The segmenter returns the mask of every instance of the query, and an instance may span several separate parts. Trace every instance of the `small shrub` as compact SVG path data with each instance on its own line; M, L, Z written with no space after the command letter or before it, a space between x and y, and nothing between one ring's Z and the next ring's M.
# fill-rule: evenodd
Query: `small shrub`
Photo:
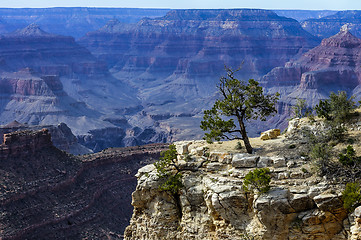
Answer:
M169 174L168 176L167 174L166 181L160 186L160 190L165 191L167 191L173 194L177 194L180 189L181 189L183 185L181 180L182 178L182 174L178 173L174 175ZM164 176L163 177L164 179Z
M361 200L361 195L360 191L361 189L360 184L355 182L356 183L347 183L346 187L342 194L343 206L346 209L351 212L352 211L360 204Z
M270 187L271 176L270 175L270 170L267 168L259 168L261 169L256 169L250 172L245 176L243 184L243 187L246 192L248 192L256 190L260 193L265 193L269 191Z
M309 173L309 172L306 168L302 168L301 171L304 173Z
M316 113L319 117L324 118L327 120L333 120L337 122L346 122L348 118L352 111L356 108L356 104L354 101L354 95L349 98L347 97L347 93L344 91L339 91L338 94L332 92L329 97L329 99L324 100L320 100L319 104L315 106Z
M237 150L241 150L242 149L242 145L241 142L237 142L235 149Z
M187 153L185 154L184 155L184 160L187 162L192 161L192 160L191 156Z
M305 99L299 99L299 97L296 101L296 103L292 108L293 113L294 117L298 118L302 118L308 116L311 112L307 107Z
M177 194L179 190L182 186L182 184L181 180L182 176L179 171L178 167L176 163L177 155L177 153L175 145L170 145L168 150L162 152L160 160L154 163L154 165L156 168L158 177L161 178L165 179L164 183L160 186L160 190L165 191L167 191L173 194Z
M355 151L351 145L348 145L346 149L344 150L345 154L340 153L339 156L339 161L344 165L350 166L353 165L358 164L356 163L360 162L361 158L356 156L356 152Z
M348 131L346 127L341 124L336 122L330 121L331 122L327 122L329 129L326 133L326 139L329 141L335 141L342 142L344 141Z
M327 167L330 159L332 155L332 150L331 152L332 147L325 143L315 143L311 148L311 150L309 154L310 158L312 159L314 164L316 168L315 170L318 171L321 175L325 175L327 172Z

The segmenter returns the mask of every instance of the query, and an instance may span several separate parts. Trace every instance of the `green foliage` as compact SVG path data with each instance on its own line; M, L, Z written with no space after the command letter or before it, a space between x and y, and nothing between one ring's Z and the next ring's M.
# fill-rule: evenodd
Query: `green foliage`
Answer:
M265 193L269 191L270 187L271 176L270 175L270 170L267 168L259 168L261 169L256 169L250 172L245 176L243 184L243 187L246 192L252 191L256 190L261 193Z
M203 121L201 121L201 129L205 131L209 130L209 133L205 133L205 137L204 138L208 143L212 143L214 141L220 141L223 137L224 133L226 133L231 132L234 128L235 130L236 126L233 119L225 120L223 120L220 116L220 111L215 107L217 106L213 106L211 110L205 110L204 113Z
M361 158L356 156L356 152L355 151L351 145L348 145L346 149L345 150L346 153L344 154L340 153L339 156L339 161L344 165L350 166L360 162L361 160Z
M320 172L321 175L324 175L327 171L327 167L330 159L332 155L332 147L325 143L324 143L320 142L322 143L317 143L312 146L309 155L316 167L316 170Z
M235 147L236 150L241 150L243 148L241 142L237 142L236 146Z
M344 190L342 195L343 205L344 208L351 212L352 211L360 204L361 200L361 192L360 194L361 187L359 183L355 182L356 183L347 183L345 190Z
M160 160L154 163L155 169L156 167L158 177L165 179L164 183L160 186L160 190L165 191L171 192L173 194L177 194L180 188L183 186L181 180L182 176L176 163L177 155L177 153L175 145L170 145L168 150L162 152Z
M338 94L332 92L329 97L329 99L324 100L320 100L319 104L315 106L316 113L319 117L324 118L327 120L332 120L338 122L346 122L351 112L356 108L356 104L354 101L354 96L352 96L348 99L347 95L345 91L339 91Z
M276 113L275 105L278 99L279 94L273 95L263 95L263 89L255 79L250 79L246 82L236 79L234 75L238 70L234 71L230 68L226 68L227 73L227 77L221 77L219 84L217 87L222 99L218 99L210 110L205 110L203 120L200 126L202 130L207 131L204 138L208 142L219 141L222 139L231 139L240 138L244 141L247 152L251 153L253 150L249 142L244 123L247 120L254 120L258 119L265 121L267 116ZM233 118L237 119L239 128L238 130ZM221 117L228 117L228 121Z
M182 174L178 173L174 175L169 175L166 177L166 181L160 186L160 190L165 191L167 191L173 194L177 194L180 189L181 189L183 185L181 180L182 178Z
M301 99L297 98L296 103L292 108L294 116L294 117L298 118L302 118L308 116L310 114L310 110L307 108L306 101L305 99Z
M338 122L331 121L327 121L326 123L328 127L328 129L325 135L327 141L332 141L342 142L344 141L347 134L347 128Z

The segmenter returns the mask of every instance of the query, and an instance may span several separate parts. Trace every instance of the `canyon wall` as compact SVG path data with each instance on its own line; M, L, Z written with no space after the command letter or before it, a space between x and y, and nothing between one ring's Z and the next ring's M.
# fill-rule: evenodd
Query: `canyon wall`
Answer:
M59 150L52 145L51 137L47 129L37 131L22 131L4 135L4 142L0 147L0 171L1 175L0 202L1 209L0 234L0 239L77 239L81 238L100 239L122 239L122 234L128 222L132 212L131 199L131 192L135 190L136 182L134 175L139 168L159 157L159 153L166 148L166 145L151 145L140 147L110 149L100 153L76 157Z

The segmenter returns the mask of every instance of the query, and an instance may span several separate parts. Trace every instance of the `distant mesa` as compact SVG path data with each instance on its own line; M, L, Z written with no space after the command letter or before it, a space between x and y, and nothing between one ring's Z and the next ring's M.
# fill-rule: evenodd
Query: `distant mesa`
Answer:
M278 91L283 93L283 100L286 102L292 102L292 99L301 98L306 99L309 105L316 105L320 99L328 98L330 91L336 92L340 90L346 91L349 95L353 94L360 98L361 70L361 40L352 34L348 25L344 25L337 34L326 39L323 39L320 45L303 54L300 58L289 62L282 67L275 68L262 78L262 83L266 85L271 91Z
M44 31L40 28L40 26L34 23L33 23L22 29L20 29L8 34L5 34L5 36L14 37L14 36L25 37L55 37L59 36L55 34L51 34Z

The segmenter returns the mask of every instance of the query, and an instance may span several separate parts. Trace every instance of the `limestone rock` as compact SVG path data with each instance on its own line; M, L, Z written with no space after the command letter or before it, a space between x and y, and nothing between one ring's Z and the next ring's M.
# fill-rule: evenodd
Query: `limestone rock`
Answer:
M261 140L266 140L278 138L276 137L280 135L280 129L271 129L261 133L261 137L260 135Z
M232 159L232 166L236 168L253 168L257 166L257 161L258 161L260 157L255 155L245 154L235 154Z

